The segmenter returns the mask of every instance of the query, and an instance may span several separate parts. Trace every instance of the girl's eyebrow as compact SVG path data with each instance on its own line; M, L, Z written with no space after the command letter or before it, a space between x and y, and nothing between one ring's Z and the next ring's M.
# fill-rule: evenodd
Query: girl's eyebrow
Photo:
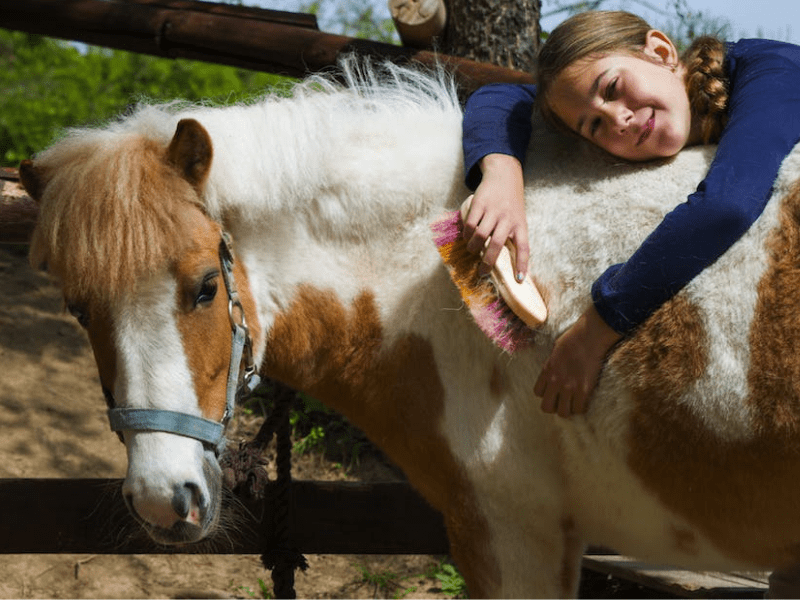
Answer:
M609 68L599 74L592 84L589 91L589 96L592 97L597 91L599 87L599 84L603 77L607 73L612 69Z
M600 82L602 79L611 69L609 68L600 73L595 79L592 83L589 90L588 97L590 99L595 95L599 87ZM577 125L577 131L580 135L582 129L585 122L585 116L582 115L579 119Z

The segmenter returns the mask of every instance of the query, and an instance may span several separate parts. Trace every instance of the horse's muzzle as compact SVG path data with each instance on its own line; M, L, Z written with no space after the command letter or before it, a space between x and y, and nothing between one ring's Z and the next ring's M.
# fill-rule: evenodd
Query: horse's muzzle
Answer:
M222 478L220 469L213 452L205 451L203 470L206 485L202 486L192 481L174 485L172 497L165 499L172 517L165 517L162 509L162 519L157 523L155 518L148 518L147 513L141 514L137 507L137 502L132 494L124 494L126 505L131 513L155 542L166 545L178 545L198 542L213 534L219 521L222 490Z

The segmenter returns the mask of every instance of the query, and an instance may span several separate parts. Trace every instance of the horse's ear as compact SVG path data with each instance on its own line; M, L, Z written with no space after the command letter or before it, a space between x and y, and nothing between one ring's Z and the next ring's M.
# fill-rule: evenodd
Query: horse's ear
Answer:
M180 174L199 191L204 184L210 170L213 153L211 138L199 122L193 119L182 119L178 124L174 136L169 145L167 152L168 161L177 168Z
M19 169L19 175L21 183L31 198L38 202L41 198L43 190L44 184L41 170L36 167L32 160L25 159L21 163Z

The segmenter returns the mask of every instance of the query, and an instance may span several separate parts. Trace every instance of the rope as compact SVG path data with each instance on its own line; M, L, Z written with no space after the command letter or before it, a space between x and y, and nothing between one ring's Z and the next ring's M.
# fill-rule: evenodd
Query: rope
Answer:
M296 599L294 587L295 572L298 568L304 571L309 567L305 557L294 548L290 547L290 520L292 516L291 477L291 426L289 420L290 407L296 393L292 389L273 381L273 409L262 425L252 442L240 445L239 451L230 453L224 457L223 473L226 485L237 493L244 493L255 499L264 499L269 481L264 465L263 453L274 435L276 439L276 461L277 475L272 498L273 514L265 519L266 539L273 540L273 547L265 550L261 557L262 563L271 573L275 598Z

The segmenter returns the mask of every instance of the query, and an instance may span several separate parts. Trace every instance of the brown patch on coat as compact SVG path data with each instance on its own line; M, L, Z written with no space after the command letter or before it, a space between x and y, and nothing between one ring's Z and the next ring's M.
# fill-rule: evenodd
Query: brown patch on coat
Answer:
M88 323L85 329L87 333L97 366L101 385L104 390L112 391L116 377L117 350L114 341L114 326L106 307L102 305L93 305L91 313L88 314Z
M309 393L343 414L360 428L402 468L411 483L432 505L443 513L449 536L452 554L461 568L473 597L489 597L500 588L499 568L489 551L490 535L487 523L479 511L473 489L439 430L444 408L444 392L430 344L418 336L409 334L386 346L375 298L366 291L355 299L350 307L345 307L333 293L303 285L289 308L277 316L271 331L263 365L265 373L291 386Z
M228 312L228 295L221 273L220 245L221 239L221 227L198 211L191 220L196 225L192 234L193 243L174 264L172 270L177 282L177 325L181 335L182 343L193 380L193 385L202 414L209 419L218 421L223 417L226 404L226 391L232 340L232 332ZM255 305L244 266L234 258L234 278L249 330L255 345L258 341L259 331ZM212 273L218 274L213 281L216 286L216 293L212 302L196 306L195 299L202 283Z
M706 340L698 312L683 295L678 295L665 304L657 311L630 337L621 342L609 361L620 373L626 386L639 398L655 397L670 401L681 396L692 383L702 375L706 364Z
M708 538L728 557L768 567L800 561L800 437L800 355L796 352L800 335L800 312L797 300L800 287L800 186L783 204L779 227L769 239L770 263L760 282L754 318L750 328L749 402L753 421L751 438L737 442L724 439L685 405L675 402L702 371L705 363L705 343L699 319L688 303L677 297L654 316L612 358L634 395L636 406L631 420L629 465L644 483L666 506Z

